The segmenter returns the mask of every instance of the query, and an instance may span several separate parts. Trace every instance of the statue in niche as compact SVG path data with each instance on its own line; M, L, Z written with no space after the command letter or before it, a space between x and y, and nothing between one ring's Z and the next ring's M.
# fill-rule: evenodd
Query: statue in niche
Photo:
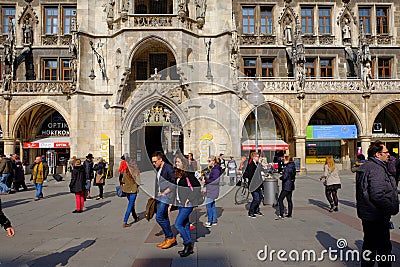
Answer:
M288 44L292 44L292 29L291 22L292 22L289 16L286 16L284 23L285 27L284 29L284 33L285 43Z
M171 122L171 111L169 109L165 108L164 111L165 122Z
M8 37L3 44L4 48L4 61L5 65L11 65L12 63L12 54L11 43Z
M342 29L343 37L343 42L346 43L351 43L351 31L350 27L349 23L350 25L350 21L347 17L344 21L344 24Z
M3 91L10 91L11 87L11 82L12 78L11 73L8 73L4 75L3 82Z
M32 26L30 22L30 20L27 16L27 18L25 18L25 21L22 27L24 40L23 39L24 44L26 44L31 45L33 42L33 30Z
M106 10L105 10L107 14L107 18L112 18L113 20L114 16L114 9L115 1L113 0L109 0L106 6Z
M196 18L205 18L206 6L206 0L197 0L196 3Z
M362 75L363 73L363 81L366 89L370 89L372 76L371 73L371 67L369 62L367 62L363 68Z

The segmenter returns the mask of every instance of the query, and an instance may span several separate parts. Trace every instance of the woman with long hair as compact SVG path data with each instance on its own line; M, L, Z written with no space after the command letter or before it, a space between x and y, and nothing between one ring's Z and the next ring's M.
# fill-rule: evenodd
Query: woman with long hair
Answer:
M337 190L341 188L341 182L337 168L335 168L335 164L334 160L332 156L328 156L326 159L324 167L324 173L322 177L319 179L321 180L325 179L324 183L325 187L325 194L330 206L329 212L338 211L338 201Z
M279 196L278 200L279 208L279 214L277 218L275 219L283 219L284 211L284 206L283 201L286 197L288 204L288 212L286 216L286 217L291 218L292 216L293 205L292 198L292 194L295 188L295 182L296 170L294 161L292 156L286 155L284 157L284 163L283 174L280 178L281 181L282 179L282 189Z
M175 173L175 177L177 180L177 198L176 198L179 211L175 223L175 227L178 231L183 239L184 249L178 252L181 257L186 257L193 253L193 242L191 238L189 216L193 210L194 196L194 187L200 188L201 185L194 175L195 172L189 171L189 162L183 155L177 154L174 160Z
M222 170L219 164L219 160L216 156L208 158L208 165L209 173L202 181L206 186L206 207L208 219L207 223L205 225L208 229L213 225L217 225L217 213L215 204L215 200L218 198L220 189L219 187L220 177L222 173Z
M130 214L132 214L135 223L139 220L139 216L135 213L135 201L137 196L138 190L140 183L140 171L135 160L130 160L129 164L124 171L123 176L120 182L121 187L123 192L125 193L128 200L128 205L125 214L123 223L122 228L130 227L133 224L128 224L128 219Z
M95 179L95 185L98 186L99 190L99 196L95 199L98 200L102 199L104 198L103 194L105 182L106 172L106 165L104 159L101 157L99 157L97 163L93 166L93 170L96 172Z

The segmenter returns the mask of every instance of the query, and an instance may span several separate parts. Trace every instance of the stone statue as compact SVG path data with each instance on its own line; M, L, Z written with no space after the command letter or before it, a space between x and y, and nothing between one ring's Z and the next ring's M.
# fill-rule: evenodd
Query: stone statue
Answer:
M370 89L372 76L371 73L371 67L369 62L367 62L363 68L363 73L362 71L363 77L363 81L366 89Z
M284 22L285 26L284 31L285 44L292 44L292 31L291 20L287 15Z
M11 65L12 63L12 53L11 44L9 38L7 38L3 45L4 47L4 61L5 65Z
M77 60L76 58L72 58L70 61L71 74L72 83L76 83L77 81Z
M171 122L171 111L169 109L165 108L164 110L165 122Z
M107 19L108 18L112 18L113 20L114 16L114 9L115 1L113 0L109 0L106 6Z
M343 42L346 43L350 43L351 41L351 35L350 22L348 18L347 17L344 21L344 24L342 29L343 37Z
M26 44L31 45L33 42L33 31L29 18L26 18L24 23L22 27L24 40L24 44Z
M205 18L206 6L206 0L196 0L196 18Z
M10 73L8 73L4 75L3 82L3 91L10 91L11 89L11 83L12 77Z

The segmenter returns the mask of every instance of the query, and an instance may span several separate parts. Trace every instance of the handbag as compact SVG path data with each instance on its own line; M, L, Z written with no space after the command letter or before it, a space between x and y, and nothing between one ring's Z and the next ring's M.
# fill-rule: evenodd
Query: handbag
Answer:
M100 185L105 183L105 178L104 174L98 174L97 172L95 179L96 186L97 184L101 184Z
M116 192L118 197L125 197L126 195L127 194L122 191L122 187L120 186L116 186Z

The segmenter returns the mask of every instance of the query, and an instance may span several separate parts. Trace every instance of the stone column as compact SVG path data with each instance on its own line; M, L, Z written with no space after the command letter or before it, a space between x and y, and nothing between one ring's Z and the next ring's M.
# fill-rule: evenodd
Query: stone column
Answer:
M294 136L295 141L296 145L296 157L300 157L301 167L300 174L305 174L307 173L306 164L306 150L305 148L306 136Z
M3 138L4 146L4 154L7 155L14 154L15 152L15 143L14 139L10 138Z
M360 136L361 142L362 152L365 156L366 158L368 157L367 153L369 145L370 147L371 141L371 136Z

